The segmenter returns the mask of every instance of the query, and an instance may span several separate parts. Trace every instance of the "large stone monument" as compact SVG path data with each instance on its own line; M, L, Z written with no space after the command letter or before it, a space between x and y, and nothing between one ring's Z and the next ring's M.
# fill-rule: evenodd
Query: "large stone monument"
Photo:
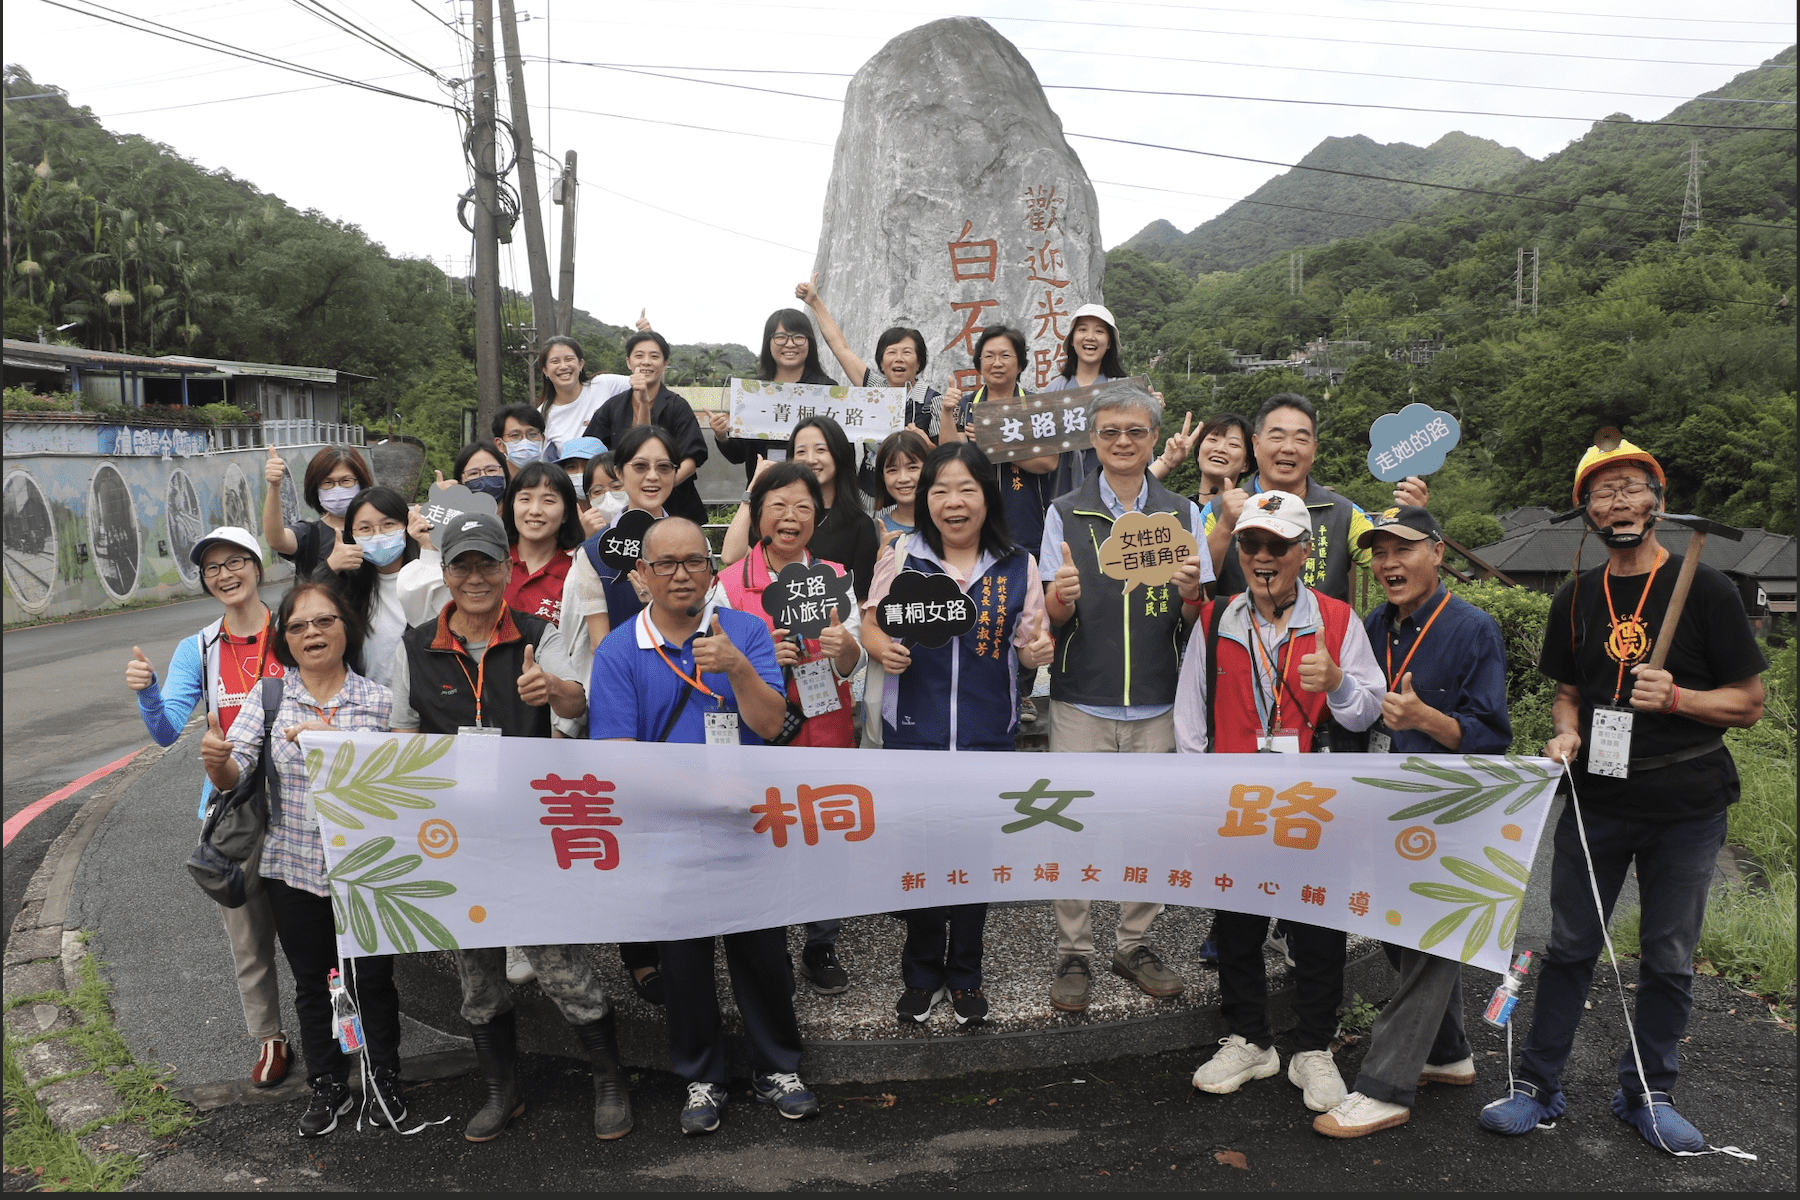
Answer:
M966 386L974 377L972 349L983 326L1009 324L1024 331L1031 345L1021 384L1036 391L1058 372L1071 313L1085 303L1100 302L1104 263L1095 193L1080 160L1068 143L1030 65L1010 42L979 18L950 18L923 25L892 39L857 72L849 88L828 191L816 267L824 298L856 352L870 359L881 331L896 324L916 327L926 335L931 362L924 377L938 387L953 374Z

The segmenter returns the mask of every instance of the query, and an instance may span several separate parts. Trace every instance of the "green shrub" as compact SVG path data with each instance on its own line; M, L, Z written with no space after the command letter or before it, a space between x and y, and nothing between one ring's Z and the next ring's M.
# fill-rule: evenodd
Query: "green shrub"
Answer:
M67 392L50 395L40 395L23 386L13 386L4 389L4 410L11 412L33 413L48 412L75 412L75 397Z
M1505 534L1504 528L1497 519L1485 513L1465 512L1450 517L1443 526L1446 536L1463 546L1473 549L1499 542Z
M1509 587L1493 581L1470 583L1450 582L1450 591L1491 615L1499 625L1507 655L1507 701L1514 738L1512 749L1523 756L1539 755L1552 733L1552 705L1557 685L1537 669L1552 597L1521 587Z
M209 425L215 426L248 423L249 417L239 406L227 403L214 403L195 407L189 410L192 417Z

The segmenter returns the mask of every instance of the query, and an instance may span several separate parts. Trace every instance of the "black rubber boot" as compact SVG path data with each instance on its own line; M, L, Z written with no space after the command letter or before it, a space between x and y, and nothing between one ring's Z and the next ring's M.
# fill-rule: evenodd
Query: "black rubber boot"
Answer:
M510 1121L523 1113L525 1105L518 1092L516 1069L518 1055L514 1012L509 1010L485 1025L471 1023L469 1027L486 1090L486 1101L465 1127L465 1139L472 1142L483 1142L497 1138Z
M626 1077L619 1060L615 1012L610 1010L604 1018L588 1024L571 1026L591 1059L595 1094L594 1131L597 1138L607 1140L622 1138L632 1129L634 1123Z

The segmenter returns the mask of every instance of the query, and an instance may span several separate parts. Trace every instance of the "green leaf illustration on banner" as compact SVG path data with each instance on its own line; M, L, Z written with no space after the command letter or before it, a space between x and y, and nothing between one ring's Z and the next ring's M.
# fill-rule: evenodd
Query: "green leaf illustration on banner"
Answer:
M419 949L413 926L435 947L452 951L458 947L455 938L437 918L402 898L429 899L455 894L456 887L447 881L399 879L418 868L424 860L419 854L406 854L382 861L397 845L393 837L383 836L370 839L344 857L327 875L340 935L347 925L365 952L373 953L379 943L375 924L376 916L390 943L399 951L408 954ZM374 900L374 916L362 894L365 888Z
M1502 951L1509 950L1515 937L1524 899L1524 886L1529 877L1529 867L1496 848L1484 847L1485 858L1503 874L1498 874L1472 862L1448 856L1439 860L1449 872L1472 887L1433 881L1413 882L1408 890L1427 899L1459 906L1429 926L1418 945L1427 951L1448 938L1472 917L1459 958L1466 963L1478 952L1499 919L1496 943Z
M1356 777L1357 782L1390 791L1431 796L1389 815L1389 821L1412 820L1435 813L1431 823L1442 825L1470 818L1511 797L1504 811L1509 816L1530 805L1555 783L1556 777L1524 759L1508 753L1507 764L1466 754L1463 762L1489 780L1413 756L1408 758L1400 769L1424 778L1410 779Z
M339 745L321 779L324 757L322 751L310 751L305 763L313 781L313 803L316 810L334 823L348 829L365 828L360 814L386 820L396 819L398 809L426 809L435 807L435 801L416 793L453 787L453 779L419 774L421 770L445 755L454 743L452 736L432 736L388 737L358 765L356 743L347 740Z

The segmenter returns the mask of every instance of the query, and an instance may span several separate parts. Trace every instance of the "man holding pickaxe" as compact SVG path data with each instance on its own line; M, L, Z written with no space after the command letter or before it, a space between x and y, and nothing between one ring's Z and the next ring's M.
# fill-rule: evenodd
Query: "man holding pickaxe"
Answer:
M1603 944L1603 928L1634 859L1641 901L1641 965L1630 1043L1621 1055L1612 1110L1654 1146L1670 1152L1702 1152L1707 1139L1671 1105L1679 1050L1692 1007L1693 960L1730 805L1739 799L1739 777L1720 731L1754 725L1763 711L1766 658L1752 636L1736 589L1722 574L1697 562L1707 534L1739 538L1742 532L1706 520L1663 513L1664 473L1654 457L1607 429L1581 460L1574 483L1575 511L1607 547L1608 561L1566 583L1554 598L1539 668L1558 683L1546 756L1566 766L1570 795L1556 828L1551 889L1552 931L1537 989L1535 1014L1509 1095L1485 1107L1479 1123L1494 1132L1519 1136L1559 1117L1566 1106L1560 1083ZM1685 525L1694 533L1685 559L1658 545L1657 524Z

